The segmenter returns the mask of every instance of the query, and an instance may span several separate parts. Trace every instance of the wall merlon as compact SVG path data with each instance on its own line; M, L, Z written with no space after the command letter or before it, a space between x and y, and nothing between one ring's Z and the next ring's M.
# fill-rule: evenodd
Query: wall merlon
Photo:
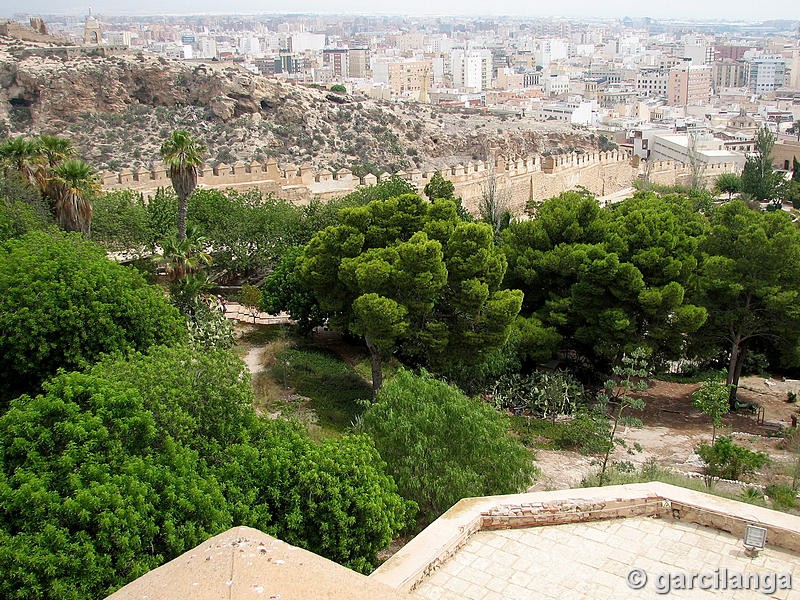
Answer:
M647 162L634 160L626 151L615 150L605 152L575 153L563 155L516 157L493 155L488 160L456 165L439 171L443 177L453 182L456 196L461 197L467 210L476 211L485 182L495 176L497 185L509 191L512 209L520 214L530 200L540 201L581 185L598 195L604 195L629 187L635 179L643 178L647 169ZM198 183L200 187L244 190L253 187L285 197L293 202L306 202L315 196L325 200L350 193L359 187L387 180L392 175L383 172L377 177L371 174L359 179L346 167L334 172L326 168L317 169L307 162L299 166L291 164L280 165L272 158L263 163L255 161L248 164L237 162L233 165L221 163L214 167L203 165L198 170ZM142 168L100 173L103 186L109 189L129 188L146 194L171 185L165 165L161 163L148 170ZM691 180L691 169L689 165L672 161L653 161L649 166L649 181L663 185L687 185ZM408 181L421 193L436 171L407 171L394 174ZM724 172L740 171L732 162L707 165L702 176L707 182Z

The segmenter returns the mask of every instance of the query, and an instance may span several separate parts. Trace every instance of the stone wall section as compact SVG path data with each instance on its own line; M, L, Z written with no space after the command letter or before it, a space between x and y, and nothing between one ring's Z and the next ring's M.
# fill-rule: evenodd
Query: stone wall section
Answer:
M692 177L690 165L672 161L655 161L647 168L646 163L623 151L615 151L541 157L509 158L498 156L489 160L458 165L441 171L443 177L453 182L456 196L461 197L466 208L476 214L482 195L493 185L497 194L503 197L514 214L522 214L529 203L541 201L577 187L584 187L597 196L604 196L630 187L634 180L649 176L650 182L662 185L690 185ZM302 205L316 198L326 201L387 179L390 175L385 173L378 178L370 174L360 179L344 168L335 172L325 169L317 170L311 165L279 165L273 160L264 162L206 165L200 168L198 186L202 188L228 188L240 191L255 188ZM131 189L150 196L159 188L172 186L164 164L150 170L142 169L100 173L104 189ZM396 173L412 183L420 193L436 172L414 171ZM727 163L708 166L700 175L708 185L722 172L739 172L736 164Z

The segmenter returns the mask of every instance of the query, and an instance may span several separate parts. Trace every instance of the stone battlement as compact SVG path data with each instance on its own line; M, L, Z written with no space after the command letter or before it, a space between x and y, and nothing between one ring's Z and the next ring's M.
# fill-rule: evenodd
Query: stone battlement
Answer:
M645 163L620 149L606 152L578 153L552 156L507 157L499 155L488 160L467 163L440 170L443 177L453 182L456 192L469 210L475 211L488 183L493 179L495 189L501 191L513 212L520 214L528 202L543 200L580 185L599 195L606 195L630 186L633 180L644 175ZM346 167L334 172L328 169L316 169L308 163L299 166L291 164L279 165L274 159L263 162L205 165L199 169L198 187L244 190L254 187L298 203L307 203L314 197L325 201L354 191L360 187L373 185L390 177L389 173L356 177ZM152 168L100 173L103 187L107 189L131 189L150 195L160 188L172 185L164 164ZM650 164L650 182L666 185L686 185L691 178L690 165L672 161L660 161ZM436 172L414 170L395 174L411 182L420 193ZM737 172L736 164L707 165L701 177L710 178L724 172Z

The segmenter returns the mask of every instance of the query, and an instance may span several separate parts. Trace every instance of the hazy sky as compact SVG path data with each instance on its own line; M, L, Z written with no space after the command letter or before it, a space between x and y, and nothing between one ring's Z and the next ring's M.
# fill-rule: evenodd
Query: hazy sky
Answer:
M119 14L282 13L289 11L296 13L353 14L464 15L516 15L531 16L552 15L573 16L630 17L649 16L655 18L723 18L727 20L800 19L800 7L793 2L763 4L749 0L653 0L649 2L641 0L577 0L541 2L526 0L411 0L396 1L378 0L298 0L291 2L269 2L253 0L138 0L92 0L95 13ZM17 12L81 15L87 12L89 3L76 3L72 0L0 0L0 13L9 16Z

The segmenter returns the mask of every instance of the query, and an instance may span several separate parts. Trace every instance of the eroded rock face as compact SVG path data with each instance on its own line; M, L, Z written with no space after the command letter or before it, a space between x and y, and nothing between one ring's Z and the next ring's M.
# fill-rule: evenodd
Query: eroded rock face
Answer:
M220 68L207 65L192 66L151 56L124 54L110 57L86 56L67 58L56 56L15 56L13 48L7 46L0 56L0 117L7 117L9 104L21 100L28 103L33 127L49 119L63 119L86 112L121 112L136 103L155 107L194 106L210 108L210 117L224 120L272 109L279 103L282 94L277 81L243 73L234 68ZM296 89L290 90L295 94L308 95L311 91Z
M158 148L168 130L184 127L209 147L209 158L218 162L250 161L272 156L282 162L311 163L318 167L394 170L433 169L487 158L490 146L507 155L524 156L547 150L558 152L593 146L586 136L561 123L536 123L529 119L482 114L470 114L421 104L376 102L359 96L336 96L336 103L328 98L328 91L252 74L235 65L213 62L194 64L141 53L54 47L0 37L0 134L56 134L71 137L82 155L100 169L141 168L158 159Z

